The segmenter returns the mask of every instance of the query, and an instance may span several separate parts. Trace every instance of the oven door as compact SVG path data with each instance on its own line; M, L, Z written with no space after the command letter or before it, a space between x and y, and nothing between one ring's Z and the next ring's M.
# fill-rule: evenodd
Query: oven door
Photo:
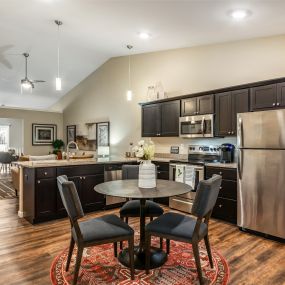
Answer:
M190 138L197 137L213 137L214 133L213 132L213 114L208 115L190 116L184 117L180 117L179 122L179 133L180 137Z

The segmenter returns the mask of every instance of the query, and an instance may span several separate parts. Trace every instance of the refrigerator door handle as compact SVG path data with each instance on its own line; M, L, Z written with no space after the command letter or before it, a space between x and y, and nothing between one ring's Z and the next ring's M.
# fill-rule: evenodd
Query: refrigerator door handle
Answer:
M243 150L241 149L239 149L238 160L238 177L240 181L242 179L243 165Z
M238 117L238 140L237 144L238 142L238 147L241 148L243 147L243 122L241 117Z

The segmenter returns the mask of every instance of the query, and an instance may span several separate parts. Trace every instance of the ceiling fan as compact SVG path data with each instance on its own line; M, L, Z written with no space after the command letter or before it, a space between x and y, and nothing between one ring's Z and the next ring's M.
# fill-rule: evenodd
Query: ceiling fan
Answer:
M29 53L23 53L23 55L25 58L25 78L21 80L21 90L22 88L27 89L31 89L31 91L34 87L34 84L37 83L42 83L46 81L42 80L30 80L27 75L28 64L27 62L29 55Z

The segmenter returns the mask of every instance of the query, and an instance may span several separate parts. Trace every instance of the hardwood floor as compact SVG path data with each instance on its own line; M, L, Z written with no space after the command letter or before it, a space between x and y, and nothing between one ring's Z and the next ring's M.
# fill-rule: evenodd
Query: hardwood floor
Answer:
M42 285L50 284L49 271L53 258L65 248L69 246L70 229L68 219L63 219L33 226L23 219L19 219L17 215L17 199L0 200L0 284L11 285ZM229 264L231 273L230 284L247 285L252 284L257 285L278 285L285 284L285 245L283 244L252 235L241 232L235 226L212 219L210 223L210 239L211 245L225 256ZM86 218L99 216L104 212L97 212L86 216ZM138 225L138 219L130 219L130 225ZM110 210L103 213L117 213L117 210Z

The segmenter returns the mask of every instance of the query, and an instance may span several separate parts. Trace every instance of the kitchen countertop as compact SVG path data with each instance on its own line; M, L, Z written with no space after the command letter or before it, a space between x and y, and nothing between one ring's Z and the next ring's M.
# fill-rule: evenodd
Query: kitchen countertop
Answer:
M60 160L51 160L31 161L15 162L13 163L21 167L35 168L44 167L53 167L62 166L77 165L100 164L113 163L117 163L128 162L137 161L137 158L128 158L116 156L112 156L112 157L84 159L80 159Z
M138 161L138 159L136 158L128 158L121 156L112 156L108 157L102 158L81 159L59 160L50 160L28 161L24 161L14 162L13 164L17 165L21 167L35 168L44 167L57 167L61 166L78 165L99 164L116 163L131 162ZM164 162L168 162L172 159L168 158L155 158L151 161Z
M206 163L205 166L221 167L222 168L235 168L236 170L237 166L237 163L227 163L216 162L212 163Z

